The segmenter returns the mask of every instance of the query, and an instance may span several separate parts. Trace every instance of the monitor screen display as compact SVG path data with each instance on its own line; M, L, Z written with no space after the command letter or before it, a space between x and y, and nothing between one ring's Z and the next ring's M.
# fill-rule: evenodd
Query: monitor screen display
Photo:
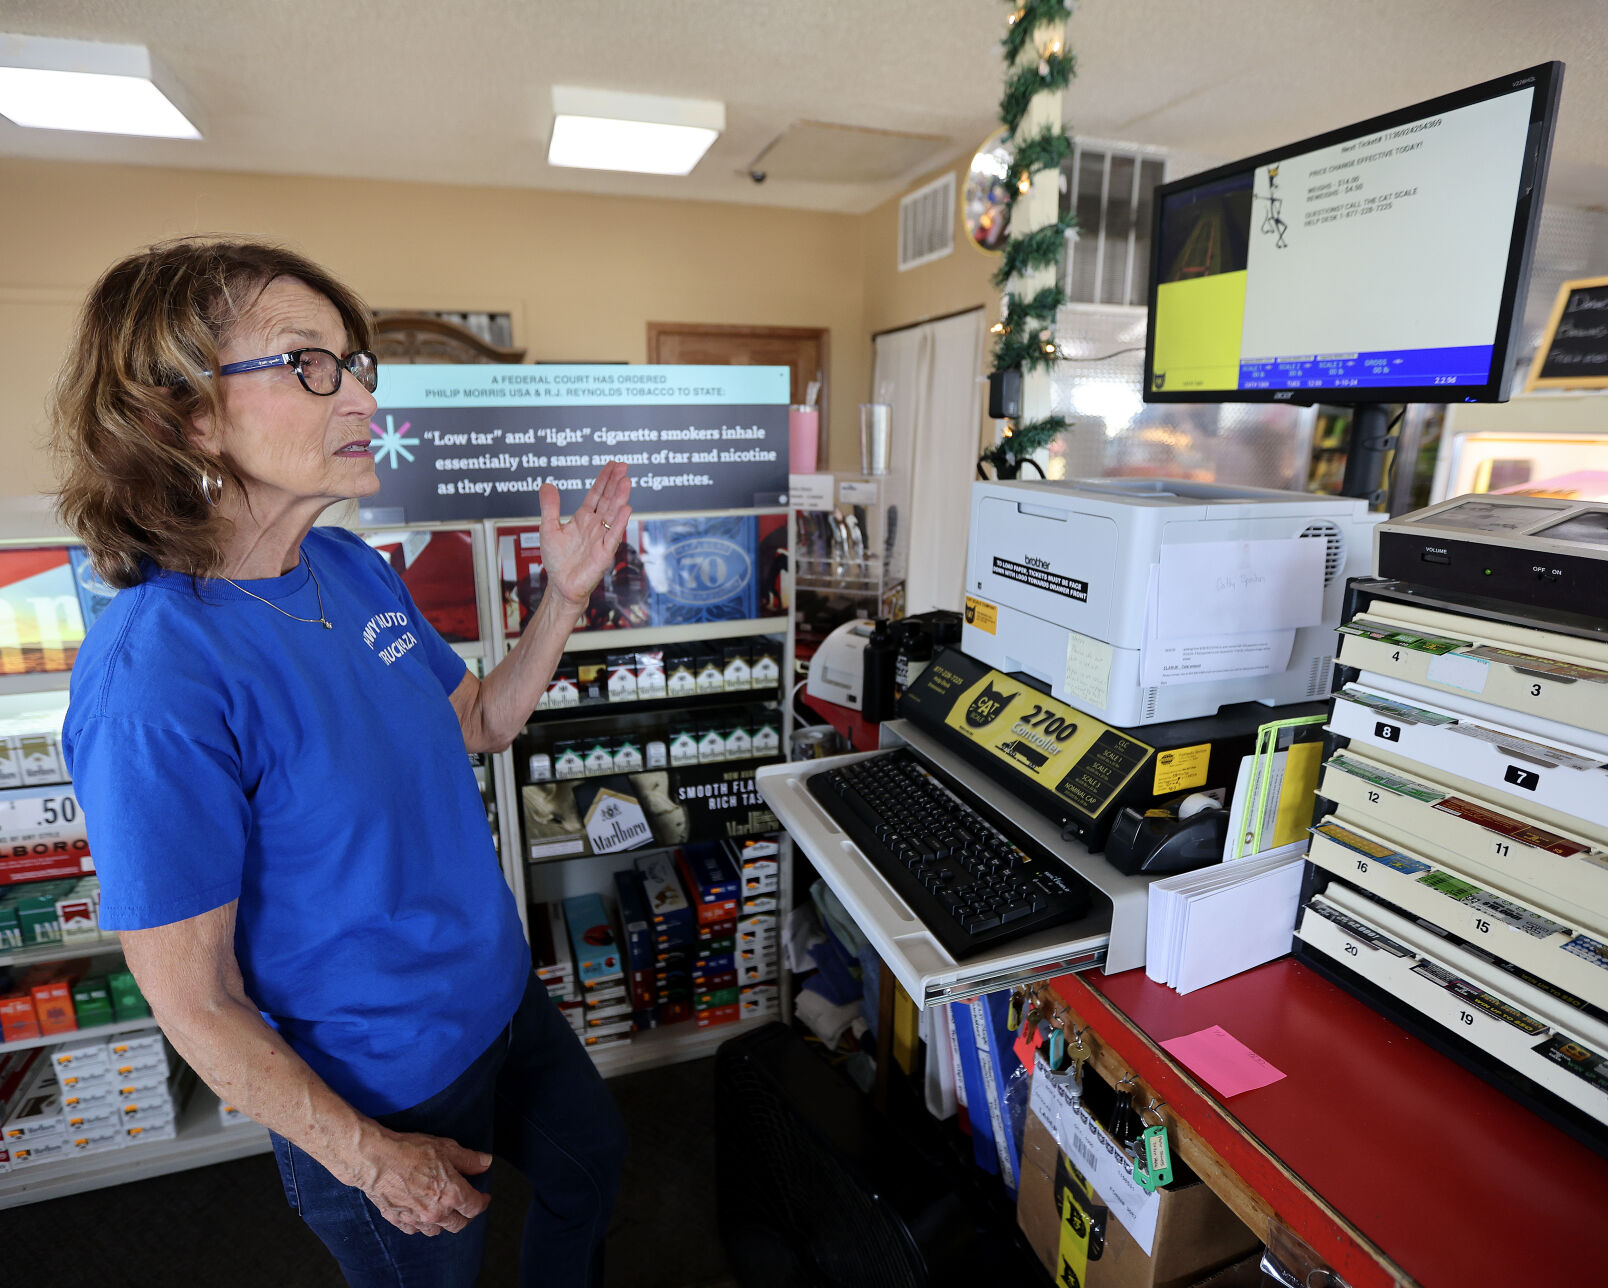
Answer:
M1506 398L1513 314L1533 246L1562 66L1549 64L1162 187L1157 193L1145 394L1151 401L1462 401Z

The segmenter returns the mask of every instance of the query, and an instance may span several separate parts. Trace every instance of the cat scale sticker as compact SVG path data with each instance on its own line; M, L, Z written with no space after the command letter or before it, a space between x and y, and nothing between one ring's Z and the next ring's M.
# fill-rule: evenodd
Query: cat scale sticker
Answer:
M1091 818L1099 815L1154 754L1153 748L996 671L989 671L954 701L945 717L946 725Z

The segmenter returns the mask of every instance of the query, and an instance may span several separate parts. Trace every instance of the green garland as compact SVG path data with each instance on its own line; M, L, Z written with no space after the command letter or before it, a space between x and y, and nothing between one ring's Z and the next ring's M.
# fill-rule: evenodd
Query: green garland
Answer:
M1036 31L1046 25L1063 22L1074 7L1073 0L1023 0L1017 9L1002 45L1006 66L1014 65Z
M1054 223L1017 237L1010 237L1004 247L1001 263L992 280L995 286L1003 289L1012 278L1036 269L1054 266L1058 263L1064 249L1066 234L1076 227L1076 217L1065 213Z
M1066 88L1076 71L1075 57L1056 40L1040 60L1016 67L1040 28L1064 21L1075 0L1008 0L1013 6L1012 20L1002 45L1008 75L999 110L1000 121L1014 137L1037 95ZM1049 369L1061 356L1053 340L1054 321L1067 296L1059 283L1043 287L1027 300L1006 294L1004 315L994 332L998 338L992 356L993 373ZM1077 226L1074 216L1061 215L1052 225L1018 235L1008 233L994 284L1003 290L1016 277L1057 264L1068 232ZM1072 152L1072 141L1057 124L1049 124L1029 137L1017 141L1005 181L1007 219L1011 218L1023 184L1044 171L1059 171ZM1022 462L1070 428L1067 419L1051 416L1005 429L1004 441L982 453L979 464L991 464L997 477L1014 479Z
M1075 70L1075 58L1069 51L1049 55L1035 66L1026 66L1009 80L1000 105L1000 120L1010 132L1014 133L1024 117L1033 99L1041 93L1062 90L1069 84Z
M1014 477L1018 463L1047 446L1070 427L1070 422L1064 417L1053 415L1042 419L1019 425L1000 443L982 453L979 461L993 465L998 477Z
M1053 364L1056 354L1045 352L1045 341L1041 332L1047 328L1052 328L1058 311L1064 300L1064 294L1058 286L1046 286L1030 299L1022 300L1007 295L1005 315L1001 322L991 367L996 372L1018 369L1025 371L1048 367Z
M1072 142L1061 128L1051 125L1017 145L1007 172L1005 208L1007 223L1022 192L1021 183L1031 181L1035 174L1050 170L1059 171L1062 164L1072 154Z

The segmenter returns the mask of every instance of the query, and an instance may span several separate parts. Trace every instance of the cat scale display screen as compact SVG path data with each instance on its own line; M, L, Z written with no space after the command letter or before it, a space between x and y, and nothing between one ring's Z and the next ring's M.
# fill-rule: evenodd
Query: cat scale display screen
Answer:
M1145 380L1147 401L1499 401L1508 397L1515 332L1539 218L1563 67L1549 63L1164 186L1156 193Z

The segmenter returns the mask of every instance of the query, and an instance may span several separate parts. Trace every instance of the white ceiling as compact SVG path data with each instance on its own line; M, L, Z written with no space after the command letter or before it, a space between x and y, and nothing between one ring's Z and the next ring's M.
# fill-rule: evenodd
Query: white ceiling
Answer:
M797 119L942 135L952 142L922 169L969 151L991 129L1002 76L997 45L1008 9L1000 0L300 0L265 5L217 0L4 0L0 31L145 43L169 67L202 112L206 138L197 144L21 129L0 119L0 155L604 192L862 211L903 190L914 174L876 183L750 182L748 163ZM1082 69L1068 94L1067 119L1082 137L1164 147L1188 159L1232 159L1554 57L1568 64L1549 198L1572 205L1608 206L1608 3L1582 0L1084 0L1068 29ZM691 177L674 178L553 169L544 164L552 83L718 98L727 104L728 129Z

